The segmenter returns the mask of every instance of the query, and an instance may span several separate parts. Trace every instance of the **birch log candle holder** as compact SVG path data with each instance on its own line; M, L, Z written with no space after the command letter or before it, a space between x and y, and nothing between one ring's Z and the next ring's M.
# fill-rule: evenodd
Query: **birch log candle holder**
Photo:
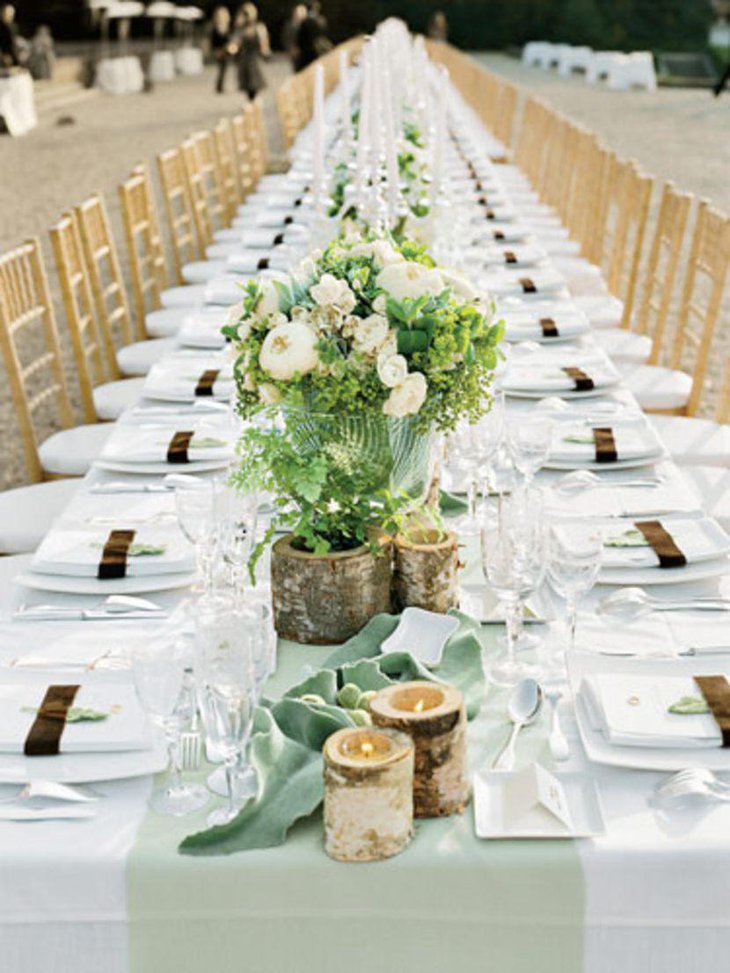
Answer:
M325 792L324 801L325 849L332 858L345 862L373 861L392 857L404 849L412 838L414 746L410 737L396 731L365 728L344 728L332 734L323 747Z
M374 726L380 728L390 728L404 732L413 739L415 750L414 779L414 816L418 818L445 816L462 812L470 796L466 749L466 715L463 696L455 687L423 681L414 681L390 686L378 692L370 701L370 711Z
M459 605L459 589L458 574L459 566L457 536L452 533L443 534L435 529L423 529L412 535L396 535L394 548L395 552L393 581L395 599L399 608L416 607L438 613L444 613Z

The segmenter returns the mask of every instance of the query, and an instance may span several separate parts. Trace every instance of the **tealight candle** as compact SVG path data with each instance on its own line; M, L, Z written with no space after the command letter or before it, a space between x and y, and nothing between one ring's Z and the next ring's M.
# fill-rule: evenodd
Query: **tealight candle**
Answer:
M380 728L390 728L406 733L413 739L415 750L414 781L414 816L418 818L444 816L463 811L470 793L466 751L466 715L462 693L454 687L425 681L415 681L390 686L378 692L369 703L374 726Z
M344 728L330 735L323 748L325 790L324 805L325 849L331 857L344 862L371 861L391 857L404 849L412 837L414 748L411 738L397 731L366 728Z

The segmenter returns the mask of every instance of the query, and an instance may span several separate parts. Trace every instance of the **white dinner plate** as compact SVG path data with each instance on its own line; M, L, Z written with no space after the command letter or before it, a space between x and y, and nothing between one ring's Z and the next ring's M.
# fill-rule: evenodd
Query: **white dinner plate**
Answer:
M602 570L599 574L597 584L624 586L667 585L679 583L704 580L719 577L730 573L730 557L723 557L711 560L701 561L672 569L662 569L657 567L641 568L614 568Z
M14 578L16 584L35 590L61 593L99 595L122 594L139 594L193 586L199 580L196 573L184 573L139 577L129 577L105 580L91 577L86 578L44 574L28 571Z
M577 652L567 654L568 674L573 696L576 700L575 715L579 732L587 757L597 763L627 768L672 772L688 767L701 766L714 771L730 771L730 748L682 748L617 746L610 744L599 730L593 728L589 715L578 690L585 675L601 672L627 672L663 675L687 675L718 674L718 665L710 658L640 660L636 658L605 657Z
M655 465L668 457L670 453L662 446L656 451L645 456L605 463L590 462L586 463L570 463L551 460L550 458L543 464L543 468L548 469L573 471L579 469L603 472L608 472L612 470L623 470Z
M154 749L108 753L93 753L65 754L49 757L26 757L21 754L3 754L0 764L0 784L25 784L34 779L69 784L78 784L125 779L159 773L167 767L168 762L167 747L164 740L156 740Z
M227 467L230 459L218 459L220 460L194 461L182 464L172 464L165 462L137 463L124 463L120 461L94 460L94 467L103 470L127 474L151 475L177 473L193 474L212 471Z

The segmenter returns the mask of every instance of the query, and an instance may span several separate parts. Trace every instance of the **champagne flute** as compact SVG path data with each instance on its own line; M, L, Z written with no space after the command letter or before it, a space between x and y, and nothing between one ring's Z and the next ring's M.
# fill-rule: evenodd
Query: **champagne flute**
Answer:
M151 808L161 814L184 815L203 807L208 802L208 794L202 786L182 783L180 760L180 718L176 711L180 702L188 659L183 642L158 641L147 642L133 653L133 678L138 697L154 723L163 729L168 747L171 777L167 788L154 790L150 799Z

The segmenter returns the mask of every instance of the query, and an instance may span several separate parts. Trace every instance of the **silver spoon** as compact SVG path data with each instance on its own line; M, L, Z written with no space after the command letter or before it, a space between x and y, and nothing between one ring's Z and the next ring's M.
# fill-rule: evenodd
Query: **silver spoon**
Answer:
M589 470L574 470L561 477L555 484L555 489L559 492L565 494L576 494L587 490L600 488L607 489L619 489L624 487L637 488L657 488L661 482L660 477L645 477L632 480L616 481L611 482L602 480L597 474Z
M563 695L562 691L556 688L545 689L545 697L551 705L551 726L549 738L549 746L552 757L558 762L562 762L568 760L570 756L570 749L566 738L561 727L558 709L559 703Z
M512 770L515 758L515 746L518 734L523 727L533 722L539 713L542 704L543 696L542 690L538 682L530 677L522 680L515 686L508 704L508 714L513 726L508 741L498 755L493 764L493 770Z
M730 610L730 599L708 596L689 597L683 600L665 601L650 597L641 587L626 587L618 590L601 599L596 608L597 614L631 620L642 617L657 611L706 610Z

